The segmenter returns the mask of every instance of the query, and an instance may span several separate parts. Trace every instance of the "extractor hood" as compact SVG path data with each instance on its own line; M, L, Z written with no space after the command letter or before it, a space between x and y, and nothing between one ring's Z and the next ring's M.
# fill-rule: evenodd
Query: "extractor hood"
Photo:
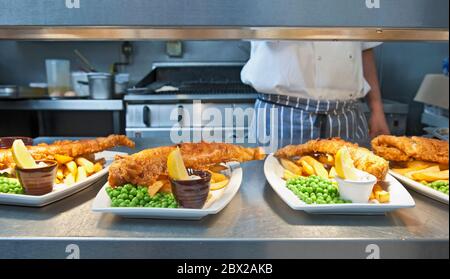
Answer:
M0 39L27 40L166 40L174 39L189 40L233 40L238 39L337 40L396 41L448 41L448 18L449 0L443 0L163 0L0 0Z

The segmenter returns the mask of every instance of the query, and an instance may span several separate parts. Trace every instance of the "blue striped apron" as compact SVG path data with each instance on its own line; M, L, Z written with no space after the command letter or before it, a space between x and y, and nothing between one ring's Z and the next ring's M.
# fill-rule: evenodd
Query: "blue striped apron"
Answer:
M275 139L279 148L291 144L301 144L313 139L324 138L339 137L346 140L357 142L367 141L369 129L367 120L359 105L360 100L342 101L316 100L288 96L264 94L259 93L255 106L255 115L252 129L256 134L256 139L264 135L276 134ZM265 121L262 126L258 121ZM278 125L274 128L272 125Z

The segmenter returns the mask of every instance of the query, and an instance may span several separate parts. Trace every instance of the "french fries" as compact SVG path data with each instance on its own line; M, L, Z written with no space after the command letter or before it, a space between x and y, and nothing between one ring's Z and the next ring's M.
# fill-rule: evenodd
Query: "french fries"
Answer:
M407 168L415 168L419 170L420 169L425 169L433 166L436 164L432 163L423 161L411 161L407 163Z
M224 188L225 187L229 184L229 180L228 177L223 174L210 171L209 171L211 174L211 179L210 190L213 191L219 190Z
M408 172L403 175L411 179L414 179L413 176L414 175L422 173L433 172L440 172L440 169L438 165L436 165L425 169L414 171Z
M54 155L55 160L59 163L58 164L64 165L65 164L73 160L73 158L69 156L61 155Z
M376 184L373 189L373 190L369 199L372 200L376 200L380 203L389 203L390 201L390 193L386 191L378 184Z
M88 177L103 170L104 166L106 163L105 159L93 160L95 159L93 155L89 155L85 157L73 158L69 156L61 155L54 155L54 159L58 162L58 167L55 180L55 184L64 184L70 186L76 183L80 182L84 180Z
M148 188L148 192L150 196L150 197L154 197L160 190L164 185L164 181L158 180L160 181L157 181L150 186Z
M85 180L87 177L87 173L85 167L81 166L79 166L78 169L76 178L76 182L79 182Z
M335 167L332 167L330 170L329 174L329 178L333 179L334 178L338 175L337 174Z
M76 159L76 163L80 166L83 166L88 174L92 174L94 171L94 164L90 161L82 157L80 157Z
M420 183L425 184L432 183L438 181L449 181L449 169L448 165L434 163L416 160L417 161L411 161L406 163L406 168L394 168L393 171L404 176L414 180Z
M393 168L392 170L397 173L402 175L406 176L406 174L411 173L418 171L419 171L432 167L432 165L418 164L411 164L406 168Z
M428 172L421 172L412 174L412 178L415 180L421 181L432 182L445 180L449 180L449 170L445 170L447 171Z
M75 178L72 173L70 173L65 177L64 182L64 184L68 186L70 186L74 184L75 184L76 181Z
M334 166L335 165L334 158L332 155L328 154L320 154L318 157L318 161L323 164L326 165L330 166Z
M229 184L229 180L227 177L226 179L218 182L212 183L211 182L210 189L212 191L214 191L222 189L228 185Z
M298 177L301 175L297 175L293 173L286 169L284 169L283 179L286 180L293 179Z
M172 191L171 184L169 180L164 180L164 184L159 191L159 192L166 193L172 193Z
M286 169L290 171L292 173L296 175L300 175L301 176L303 171L302 168L293 162L289 160L285 159L281 159L280 161L282 166Z
M71 173L74 178L77 176L78 168L77 164L73 161L71 161L65 164L67 168L67 170Z
M296 163L302 166L303 173L302 174L306 176L308 176L315 175L315 171L313 166L312 166L306 161L301 159Z
M328 172L323 165L323 164L318 161L312 157L310 156L305 156L301 158L300 161L304 161L314 169L314 172L317 176L328 179L329 178L328 173Z

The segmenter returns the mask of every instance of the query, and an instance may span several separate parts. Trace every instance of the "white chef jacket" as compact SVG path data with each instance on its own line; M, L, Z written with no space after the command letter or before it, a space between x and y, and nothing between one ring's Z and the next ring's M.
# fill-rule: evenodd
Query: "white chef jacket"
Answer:
M251 41L251 55L250 59L243 69L240 77L244 83L253 87L259 92L269 94L278 94L316 100L352 100L364 97L371 89L364 77L363 69L362 52L380 45L382 43L342 42L279 41Z

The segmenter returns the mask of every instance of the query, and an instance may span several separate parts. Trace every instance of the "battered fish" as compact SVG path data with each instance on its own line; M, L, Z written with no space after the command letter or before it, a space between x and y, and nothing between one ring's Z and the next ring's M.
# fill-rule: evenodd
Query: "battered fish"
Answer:
M162 177L168 177L167 164L167 159L170 152L174 150L177 146L168 146L144 150L138 153L117 160L110 166L109 175L109 184L113 187L121 186L128 183L136 185L150 186ZM189 168L200 170L206 169L210 166L228 162L244 162L254 160L261 160L265 158L264 151L260 148L246 148L236 145L220 143L185 143L178 145L181 151L185 165Z
M29 146L27 147L34 159L38 160L45 159L53 155L64 155L72 157L76 157L99 152L118 146L124 146L134 148L135 143L124 135L110 135L110 136L101 138L75 141L58 141L51 144L42 144L35 146ZM0 150L0 167L5 168L14 167L14 161L10 150Z
M286 159L308 155L323 154L329 154L335 156L341 147L347 147L357 169L368 172L376 177L380 181L384 181L389 169L389 163L381 157L377 156L367 149L360 147L356 144L350 143L338 138L333 138L331 139L323 139L313 140L301 145L290 145L279 150L275 153L275 157L280 158L286 158Z
M448 165L449 159L449 143L445 141L420 137L404 137L388 136L379 136L372 140L372 148L376 154L390 161L397 162L404 162L412 160L418 160L431 162Z

